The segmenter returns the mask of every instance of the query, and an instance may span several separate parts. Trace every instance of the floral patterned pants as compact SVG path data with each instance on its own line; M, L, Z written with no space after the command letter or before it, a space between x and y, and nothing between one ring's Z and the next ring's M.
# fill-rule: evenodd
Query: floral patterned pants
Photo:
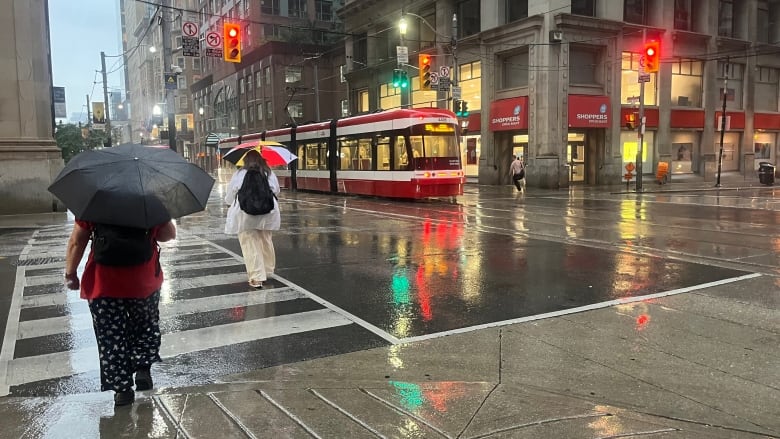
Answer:
M161 339L159 327L159 290L145 299L100 298L89 301L89 307L92 315L94 332L97 340L100 362L101 390L128 391L134 386L133 375L137 369L147 367L153 363L161 361L159 354Z

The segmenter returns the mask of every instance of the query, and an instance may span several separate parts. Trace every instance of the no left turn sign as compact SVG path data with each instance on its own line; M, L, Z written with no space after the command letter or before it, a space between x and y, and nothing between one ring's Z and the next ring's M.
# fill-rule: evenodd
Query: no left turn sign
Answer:
M222 38L218 33L214 32L209 32L206 36L206 43L209 47L214 48L222 47L221 46L222 42Z

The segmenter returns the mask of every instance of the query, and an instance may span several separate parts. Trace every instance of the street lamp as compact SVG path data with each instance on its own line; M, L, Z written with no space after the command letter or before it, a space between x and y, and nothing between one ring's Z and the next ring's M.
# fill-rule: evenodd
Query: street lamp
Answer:
M201 117L204 113L204 108L202 107L201 106L198 110L199 115L201 115Z
M153 115L157 116L162 114L162 110L159 104L155 104L153 107L152 111Z

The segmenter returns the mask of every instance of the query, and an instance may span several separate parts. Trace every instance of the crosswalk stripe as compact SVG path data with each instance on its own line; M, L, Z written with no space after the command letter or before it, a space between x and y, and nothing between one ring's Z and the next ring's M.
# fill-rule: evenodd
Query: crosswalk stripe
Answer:
M292 300L306 297L302 293L286 288L228 294L214 297L197 298L160 304L160 316L161 320L187 314L220 310L240 306L250 306ZM23 321L19 323L19 340L52 335L74 331L92 329L91 314L87 313L75 319L72 315L35 320Z
M225 346L227 340L234 344L311 331L349 325L351 321L328 309L324 309L293 314L271 317L165 334L162 338L161 357L168 358L207 349ZM97 370L99 364L97 346L88 348L15 359L9 362L7 382L10 387L46 379L59 378L81 373Z

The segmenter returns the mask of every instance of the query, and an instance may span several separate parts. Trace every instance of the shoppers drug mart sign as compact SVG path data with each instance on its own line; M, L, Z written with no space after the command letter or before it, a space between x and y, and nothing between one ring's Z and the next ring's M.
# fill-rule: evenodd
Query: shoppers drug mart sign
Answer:
M573 95L569 95L568 112L568 126L578 128L605 128L610 126L610 106L609 97L605 96Z

